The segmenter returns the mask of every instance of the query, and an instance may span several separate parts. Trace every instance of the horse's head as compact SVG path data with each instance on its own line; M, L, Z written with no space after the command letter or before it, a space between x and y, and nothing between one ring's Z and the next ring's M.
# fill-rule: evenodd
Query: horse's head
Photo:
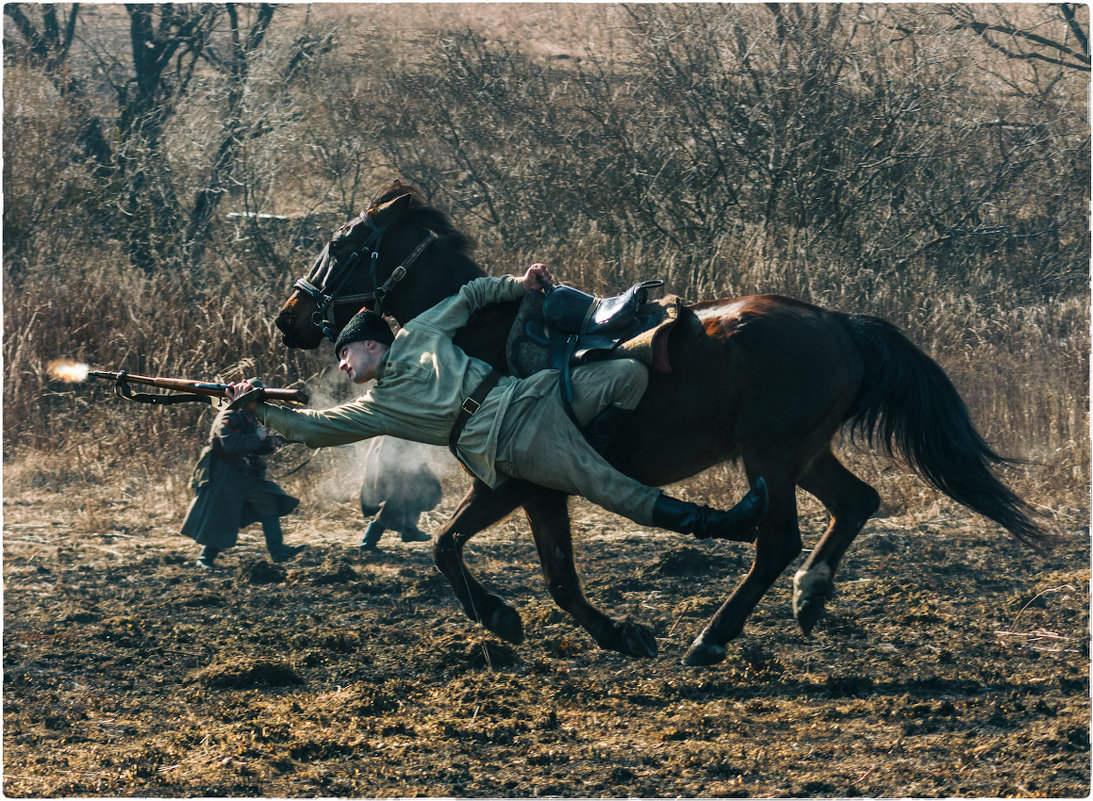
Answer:
M482 272L466 255L470 242L452 227L446 216L417 200L416 191L395 181L370 208L337 230L319 255L307 277L296 281L291 295L275 319L285 346L313 350L326 338L333 341L350 318L362 307L394 317L401 325L457 290L458 286Z

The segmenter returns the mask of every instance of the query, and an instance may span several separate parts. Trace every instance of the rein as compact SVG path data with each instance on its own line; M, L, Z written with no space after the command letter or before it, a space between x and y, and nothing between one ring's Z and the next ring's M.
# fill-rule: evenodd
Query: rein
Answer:
M374 303L374 313L382 315L384 299L406 275L409 268L432 242L439 236L429 229L427 235L407 257L396 267L382 285L377 286L376 273L380 245L387 228L378 226L368 217L366 212L362 212L361 219L372 229L366 241L340 265L334 280L324 281L328 286L317 286L308 278L297 279L292 287L304 293L315 303L316 309L312 316L312 323L320 329L326 338L335 341L333 312L335 306L347 304ZM362 293L340 296L339 292L352 273L353 269L366 250L370 255L369 274L372 290Z

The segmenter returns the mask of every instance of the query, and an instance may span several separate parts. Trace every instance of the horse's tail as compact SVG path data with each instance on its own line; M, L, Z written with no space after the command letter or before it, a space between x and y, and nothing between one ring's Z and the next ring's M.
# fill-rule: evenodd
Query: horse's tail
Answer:
M992 465L1015 461L998 455L976 430L961 396L942 369L893 325L881 319L862 315L847 315L846 320L852 338L863 356L864 374L861 388L845 419L853 436L864 436L871 445L879 443L890 456L901 451L916 472L950 498L998 523L1021 541L1041 552L1053 538L1029 518L1030 506L996 478L991 470Z

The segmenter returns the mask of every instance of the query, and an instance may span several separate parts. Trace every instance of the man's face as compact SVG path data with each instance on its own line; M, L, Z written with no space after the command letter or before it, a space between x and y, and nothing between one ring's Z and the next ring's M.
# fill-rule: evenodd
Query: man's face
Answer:
M354 384L362 384L374 378L377 369L388 347L373 340L351 342L344 345L338 355L339 361L338 366Z

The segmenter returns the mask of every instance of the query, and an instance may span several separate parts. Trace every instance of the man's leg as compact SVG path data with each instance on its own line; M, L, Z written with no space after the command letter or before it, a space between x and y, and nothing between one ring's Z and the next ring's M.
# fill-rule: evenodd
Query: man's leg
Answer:
M586 426L600 414L610 408L631 411L637 407L648 385L648 368L639 361L632 359L612 359L594 362L576 367L572 371L573 398L572 407L580 427Z
M283 533L277 514L272 514L261 519L266 546L271 558L276 563L284 562L293 558L306 547L302 545L294 546L288 546L283 543Z
M204 545L197 560L197 566L207 569L211 569L215 567L215 560L221 549Z
M358 550L362 557L380 551L378 544L383 533L388 529L398 533L402 542L406 543L423 542L430 542L433 538L420 530L417 524L420 513L418 506L405 498L393 497L381 502L379 513L366 529ZM408 476L407 481L412 480Z
M384 528L377 518L367 525L358 549L361 556L364 556L370 553L379 553L378 544L384 532Z
M404 479L404 483L399 492L385 502L383 510L377 518L385 528L398 533L402 542L430 542L432 538L420 530L417 525L421 509L420 505L414 498L414 488L415 474L407 473Z
M376 506L368 507L375 516L366 528L358 549L361 556L379 552L378 544L386 528L383 518L387 501L383 500ZM366 509L362 499L362 512ZM362 498L364 490L362 488ZM374 495L371 500L375 500Z
M572 408L578 424L587 440L598 453L606 454L623 426L632 415L648 385L648 368L635 359L613 359L575 367L572 374L573 394Z
M614 468L590 445L565 412L559 397L551 396L514 403L507 412L501 426L496 466L503 473L549 487L582 496L604 508L627 517L642 525L658 526L703 538L715 538L749 542L755 540L754 526L766 513L765 483L759 482L733 510L723 511L676 500L623 474Z
M284 544L282 528L279 521L278 506L276 499L258 480L248 480L244 489L244 503L250 505L261 522L267 550L272 560L277 563L286 561L296 556L305 546L288 546Z

